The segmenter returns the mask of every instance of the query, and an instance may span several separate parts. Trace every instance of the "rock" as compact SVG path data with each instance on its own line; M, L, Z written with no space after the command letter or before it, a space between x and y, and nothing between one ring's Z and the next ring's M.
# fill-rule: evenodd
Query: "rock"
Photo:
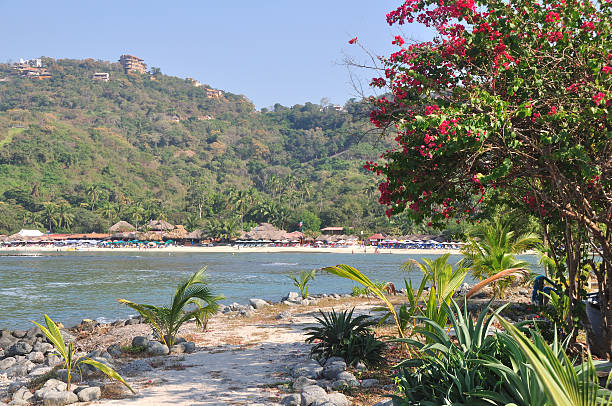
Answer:
M355 365L355 369L358 370L366 370L367 368L367 366L361 361L360 361Z
M377 379L363 379L361 383L361 387L366 388L376 387L379 386L379 380Z
M298 292L290 292L284 297L283 297L282 301L291 301L295 302L296 301L301 300L301 298Z
M29 354L32 350L32 345L31 345L24 341L18 341L18 342L9 347L7 353L8 356L20 355L24 355Z
M295 378L302 376L313 379L316 379L321 376L323 369L317 362L313 360L309 360L303 364L298 365L293 369L292 374Z
M175 354L182 354L184 351L184 347L180 344L178 345L174 345L170 347L170 353Z
M19 377L23 377L27 375L29 371L27 365L23 364L15 364L9 368L5 371L8 377L11 378Z
M328 399L329 402L336 406L349 406L351 403L344 394L336 392L332 392L327 395Z
M287 396L286 396L281 400L281 404L285 406L301 406L302 404L302 398L301 394L291 394Z
M58 369L56 372L57 378L63 382L67 383L68 379L68 374L66 369ZM78 371L72 371L71 376L71 383L77 383L80 381L80 377Z
M297 303L295 302L285 300L280 303L286 305L291 306L297 306Z
M12 396L12 400L17 400L30 401L28 400L34 397L34 396L28 389L27 387L23 386L17 390ZM25 331L24 334L25 336Z
M95 329L96 327L100 325L100 323L94 320L88 319L83 319L80 325L79 326L81 330L87 331L91 331Z
M100 370L92 365L86 364L81 364L80 367L82 376L85 378L97 377L101 377L106 376ZM112 363L112 358L107 358L99 356L93 356L89 357L86 357L91 359L107 366L114 369L114 365Z
M0 361L0 371L3 370L7 369L11 367L16 363L16 359L13 357L8 357L1 360Z
M76 339L77 338L73 335L67 330L63 328L59 330L65 343L72 342L74 342Z
M249 303L254 309L258 310L263 308L269 305L265 300L256 298L251 298L250 300L249 298Z
M33 351L27 355L26 358L27 359L34 363L40 364L44 362L45 360L44 354L41 352L35 351Z
M107 349L107 351L112 357L117 358L121 356L122 354L121 348L119 344L111 344Z
M390 399L388 400L379 402L374 405L375 406L393 406L393 402L392 399Z
M125 320L124 325L126 326L139 324L141 322L137 319L135 318L132 318Z
M247 309L242 309L238 312L238 316L243 317L250 317L254 314L253 313L251 310Z
M8 405L11 406L26 406L30 405L29 401L17 399L10 401Z
M327 394L325 390L318 386L314 385L312 386L308 386L303 388L301 392L302 398L302 406L309 406L316 402L323 402L328 400Z
M150 354L158 356L162 355L166 355L170 353L168 347L160 342L156 341L151 341L147 346L147 347L146 351Z
M133 395L132 394L131 391L125 386L121 383L117 382L111 382L105 384L102 389L102 391L105 395L105 397L120 398L125 398Z
M28 376L32 378L44 375L52 371L53 368L48 366L38 366L34 368L29 372Z
M43 396L43 406L62 406L75 403L79 400L76 394L72 392L64 391L47 391Z
M338 375L334 378L337 380L346 381L349 385L350 386L359 386L359 382L355 376L351 373L346 371L338 373Z
M196 348L196 346L194 342L185 342L184 344L183 342L184 348L184 352L187 353L191 353L195 352Z
M316 380L310 379L304 376L299 376L293 383L293 389L297 391L301 391L304 387L308 386L317 385L317 381Z
M330 362L332 363L327 362L322 372L323 376L328 379L334 380L339 378L336 377L342 372L346 371L346 364L343 360L339 361Z
M171 351L173 353L178 354L187 353L191 353L195 351L196 347L194 342L182 342L180 343L172 346Z
M16 330L12 332L12 335L17 338L24 338L26 336L27 332L28 331L22 330Z
M276 317L277 320L286 320L291 318L291 313L288 311L281 311Z
M52 344L46 343L40 342L42 343L37 343L33 346L32 351L35 352L40 352L44 354L45 354L53 350L54 348Z
M179 344L187 342L187 340L185 338L181 337L176 337L174 340L174 345Z
M0 330L0 347L4 348L8 348L9 347L18 341L18 338L14 337L11 333L10 331L4 330Z
M45 360L45 365L49 366L54 367L63 363L63 362L62 358L58 355L54 354L48 354Z
M83 402L90 402L94 400L99 399L101 396L101 389L98 387L88 387L83 389L78 392L78 399Z
M133 338L131 344L132 347L147 347L148 343L149 345L149 340L147 337L141 336L137 336Z
M15 381L10 383L8 387L8 393L11 394L15 393L18 390L23 386L25 386L27 385L27 381L25 380L17 380Z
M44 335L41 329L37 326L34 326L29 329L28 329L26 333L26 337L34 338L39 337L43 337Z
M113 322L112 321L111 326L117 327L121 327L125 326L125 321L123 320L117 320Z
M153 368L147 360L142 359L140 360L136 360L128 363L122 366L118 372L124 376L135 376L140 374L144 372L148 372L153 370Z

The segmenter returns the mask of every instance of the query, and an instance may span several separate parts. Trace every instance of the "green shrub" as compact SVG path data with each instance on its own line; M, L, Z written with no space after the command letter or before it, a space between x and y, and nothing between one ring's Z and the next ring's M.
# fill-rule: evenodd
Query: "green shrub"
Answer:
M293 285L299 289L300 293L302 299L306 299L308 296L308 283L315 278L316 268L311 271L302 270L298 275L291 274L287 276L293 281Z
M375 365L381 363L383 359L381 354L385 347L384 343L376 338L368 328L377 323L368 320L369 316L361 315L353 318L354 308L349 311L326 313L320 312L322 316L316 318L320 325L306 328L308 337L305 342L311 343L317 341L310 353L316 358L327 359L333 356L342 357L349 365L356 364L361 361L368 365Z

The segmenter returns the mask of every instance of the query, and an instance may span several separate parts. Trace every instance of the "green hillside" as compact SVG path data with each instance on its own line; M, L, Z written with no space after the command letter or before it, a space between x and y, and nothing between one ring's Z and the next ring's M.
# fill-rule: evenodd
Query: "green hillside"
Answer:
M23 227L71 231L103 231L119 219L141 224L150 219L162 219L186 225L188 229L203 228L216 235L223 235L257 222L268 221L280 227L295 229L299 220L312 230L327 226L347 226L359 230L390 229L404 233L413 227L409 224L389 224L376 200L376 180L361 167L364 161L375 158L384 147L376 137L369 135L368 108L364 103L349 101L341 112L310 103L288 107L275 105L273 111L256 111L247 97L224 92L220 97L207 97L206 85L197 87L194 82L161 74L124 74L120 64L90 60L55 60L43 57L43 63L52 75L51 79L40 80L18 76L10 65L0 64L0 97L0 220L0 233L12 233ZM110 82L91 80L94 72L110 72Z

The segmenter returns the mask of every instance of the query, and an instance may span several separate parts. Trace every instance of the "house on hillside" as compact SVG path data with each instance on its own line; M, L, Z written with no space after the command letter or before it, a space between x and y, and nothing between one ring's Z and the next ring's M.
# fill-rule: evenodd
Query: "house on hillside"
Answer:
M329 235L340 235L344 233L344 227L327 227L320 230L322 234Z
M123 67L126 74L134 73L138 73L142 74L146 73L146 66L147 66L144 62L144 60L132 55L124 54L120 57L119 61Z
M110 78L110 74L107 72L97 72L93 74L92 79L94 80L106 82L109 82Z
M207 98L220 98L222 95L223 97L223 92L220 90L213 89L209 88L205 88Z

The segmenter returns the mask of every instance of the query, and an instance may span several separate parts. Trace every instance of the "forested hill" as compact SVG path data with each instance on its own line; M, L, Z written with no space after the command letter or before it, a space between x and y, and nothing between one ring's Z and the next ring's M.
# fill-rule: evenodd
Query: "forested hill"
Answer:
M0 65L0 233L12 233L24 227L71 231L103 231L120 218L140 225L150 219L166 219L171 222L206 229L213 234L235 233L241 226L266 221L293 230L301 220L307 229L338 225L365 230L399 227L388 223L376 200L376 180L361 168L365 160L372 159L384 148L375 136L369 135L368 109L365 104L349 100L341 111L309 103L288 107L275 105L272 111L256 111L247 97L224 92L219 95L208 85L165 75L154 69L154 74L124 74L120 64L90 60L56 60L43 57L42 62L52 76L41 80L19 76L9 64ZM91 78L97 72L109 72L110 82L96 81Z

